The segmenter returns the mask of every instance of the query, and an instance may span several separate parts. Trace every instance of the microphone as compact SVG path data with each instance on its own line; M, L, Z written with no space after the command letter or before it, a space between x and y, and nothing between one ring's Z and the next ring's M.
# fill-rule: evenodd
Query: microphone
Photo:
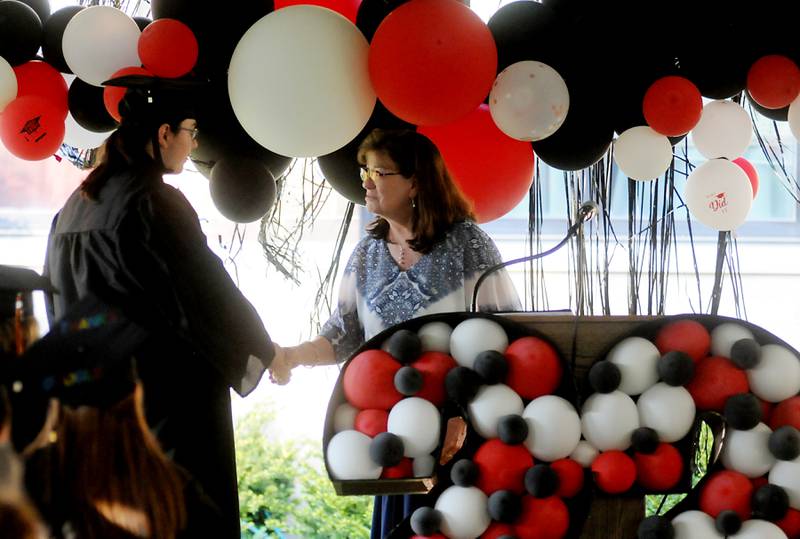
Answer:
M571 238L577 234L584 224L594 218L600 211L597 203L590 200L583 203L576 213L574 224L568 230L564 238L557 244L553 247L543 252L534 254L500 263L487 269L478 279L474 288L471 308L471 312L477 312L477 300L479 287L488 276L500 269L517 263L535 260L545 257L555 252L565 245Z

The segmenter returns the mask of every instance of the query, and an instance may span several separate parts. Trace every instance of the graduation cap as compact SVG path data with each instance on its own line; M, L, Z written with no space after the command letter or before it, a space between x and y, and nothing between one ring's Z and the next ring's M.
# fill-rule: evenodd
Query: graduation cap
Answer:
M22 294L24 312L28 316L33 316L31 294L35 290L52 291L53 287L46 278L27 268L0 265L0 320L7 318L14 318L18 296Z
M201 91L209 85L208 80L192 78L171 79L145 75L127 75L107 80L101 83L105 86L122 87L128 89L119 105L119 110L122 120L122 125L138 124L147 127L155 126L164 123L179 122L187 118L195 118Z

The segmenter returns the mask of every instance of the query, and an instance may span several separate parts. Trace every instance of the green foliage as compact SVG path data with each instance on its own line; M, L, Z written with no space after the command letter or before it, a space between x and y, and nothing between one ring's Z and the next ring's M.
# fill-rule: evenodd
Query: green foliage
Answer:
M328 539L356 539L369 536L372 507L372 497L337 497L325 471L319 442L308 440L282 440L269 430L275 416L271 403L256 406L237 421L235 433L239 490L242 538L293 537Z

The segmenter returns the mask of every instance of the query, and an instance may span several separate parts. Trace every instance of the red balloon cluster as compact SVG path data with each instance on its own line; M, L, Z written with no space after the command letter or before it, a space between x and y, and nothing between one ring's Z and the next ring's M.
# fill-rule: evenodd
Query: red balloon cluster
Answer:
M345 396L352 405L359 409L378 409L389 410L404 397L394 387L394 376L402 366L392 356L381 350L367 350L352 358L344 372L343 385Z
M190 72L197 62L199 48L197 40L191 29L185 24L175 19L162 18L154 21L148 25L140 35L138 43L138 54L143 66L154 75L167 78L175 78L183 76Z
M696 126L700 119L703 105L701 93L694 83L684 77L676 76L666 76L657 80L649 87L643 99L643 112L645 119L650 127L657 132L663 135L672 137L684 135Z
M750 67L747 76L747 91L754 101L763 107L769 109L778 109L788 106L800 93L800 69L792 59L781 55L768 55L760 58Z

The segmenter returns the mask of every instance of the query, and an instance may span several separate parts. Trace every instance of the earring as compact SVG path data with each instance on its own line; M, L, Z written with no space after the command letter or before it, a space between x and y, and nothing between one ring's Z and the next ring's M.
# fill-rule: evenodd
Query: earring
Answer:
M412 198L411 201L411 206L412 208L416 208L416 202L414 198Z

